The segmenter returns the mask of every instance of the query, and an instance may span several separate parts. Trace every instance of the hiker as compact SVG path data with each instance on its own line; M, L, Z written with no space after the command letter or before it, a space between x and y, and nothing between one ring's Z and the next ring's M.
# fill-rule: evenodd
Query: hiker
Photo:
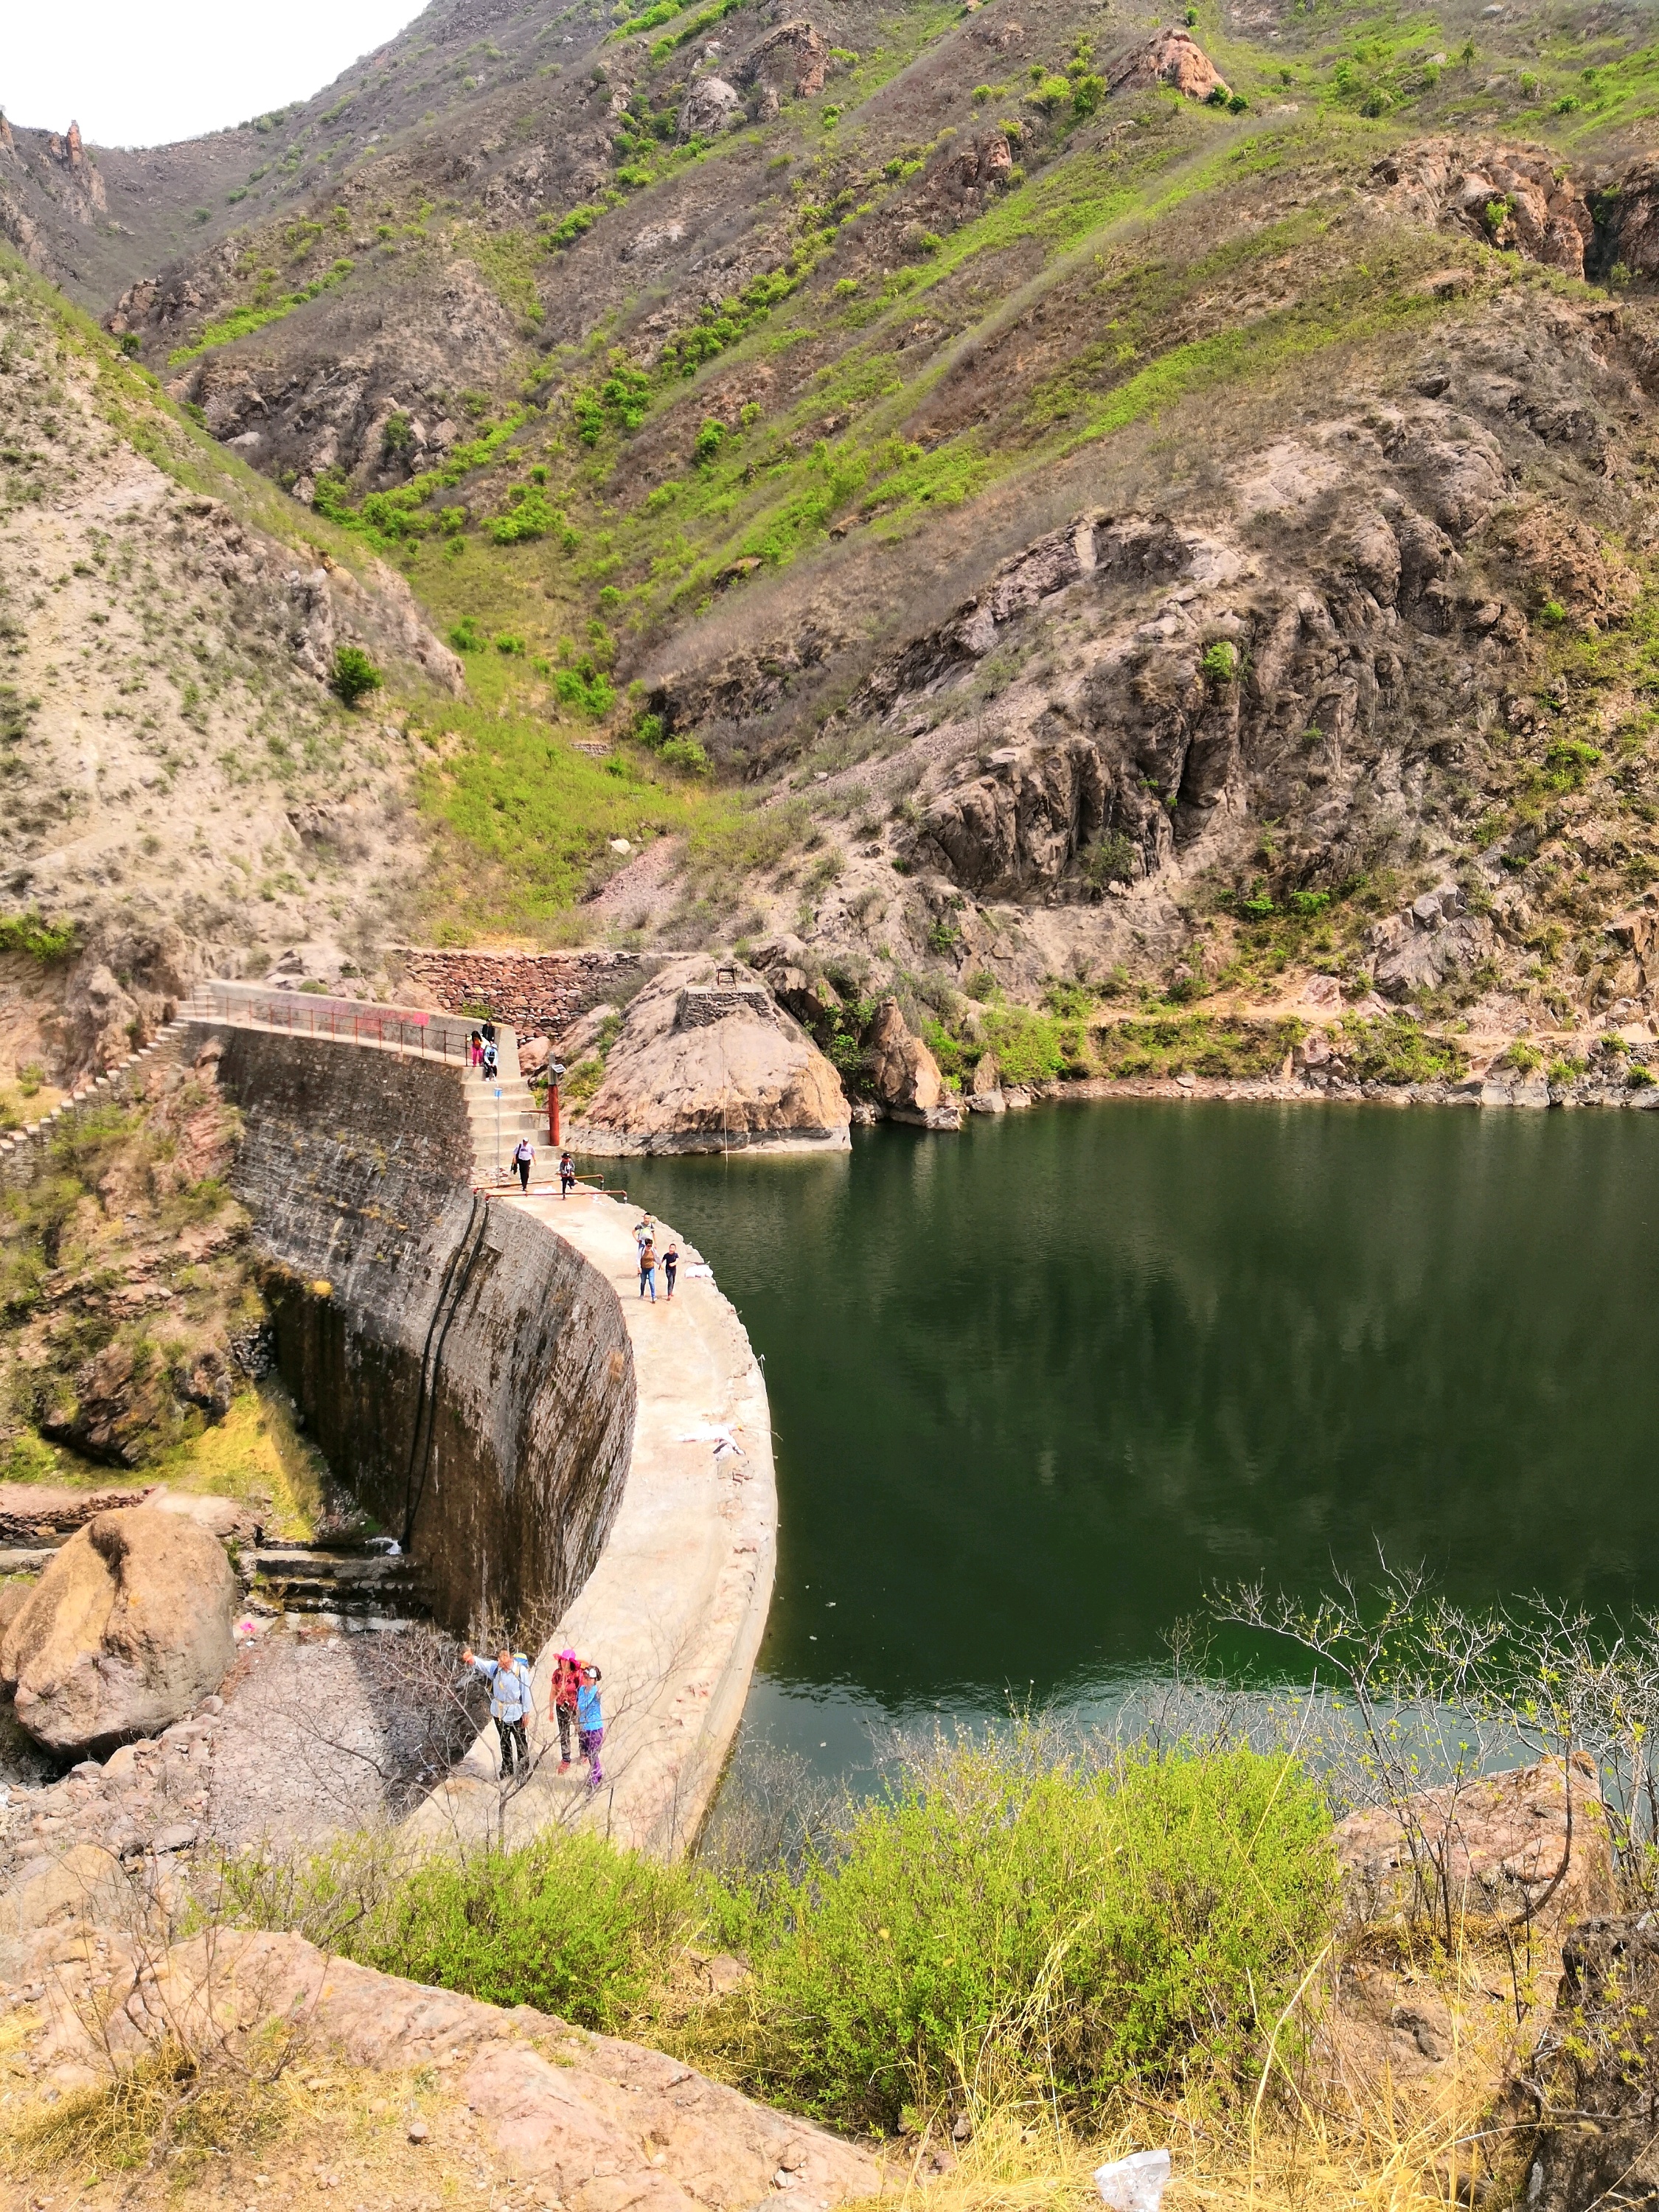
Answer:
M522 1191L526 1191L534 1156L533 1147L527 1138L521 1136L512 1155L512 1161L518 1172Z
M461 1652L462 1663L491 1682L490 1713L499 1738L501 1773L503 1779L511 1778L516 1771L527 1777L530 1770L526 1722L533 1707L533 1691L528 1659L503 1647L495 1661L476 1657L469 1649Z
M567 1199L576 1181L576 1173L571 1155L566 1151L561 1157L558 1173L562 1199Z
M483 1079L487 1082L493 1080L496 1071L497 1059L497 1048L493 1041L487 1041L483 1045L482 1060Z
M495 1041L495 1030L492 1020L484 1020L482 1029L482 1037L485 1045L493 1044Z
M633 1231L635 1239L636 1248L642 1250L647 1244L654 1242L654 1223L648 1214L637 1222Z
M661 1256L665 1279L667 1301L672 1302L674 1296L676 1274L680 1255L671 1234L670 1244Z
M567 1648L557 1653L553 1676L550 1713L557 1726L561 1753L559 1773L568 1773L572 1761L573 1737L576 1735L578 1699L582 1680L582 1668L574 1650Z
M639 1249L640 1297L643 1299L648 1287L653 1304L656 1302L656 1256L653 1243L648 1238Z
M483 1044L479 1033L476 1030L470 1033L468 1042L469 1065L475 1071L482 1065Z
M588 1663L581 1668L581 1684L578 1692L576 1711L580 1752L589 1764L588 1789L597 1789L604 1779L600 1759L604 1731L599 1684L602 1678L599 1668Z

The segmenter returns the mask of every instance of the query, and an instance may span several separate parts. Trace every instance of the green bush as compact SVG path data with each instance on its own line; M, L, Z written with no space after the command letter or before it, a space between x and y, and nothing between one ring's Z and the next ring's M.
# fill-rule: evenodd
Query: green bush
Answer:
M1081 1062L1086 1053L1085 1033L1081 1024L1018 1006L999 1006L988 1011L983 1024L985 1040L994 1054L1004 1082L1018 1085L1059 1079L1070 1063Z
M448 642L457 652L473 653L483 650L488 643L487 634L482 629L475 617L470 615L464 617L452 627L448 634Z
M1201 672L1207 680L1218 685L1231 684L1237 673L1237 657L1235 647L1228 641L1219 640L1212 642L1205 649L1200 660Z
M659 748L659 757L665 764L698 775L708 775L710 768L709 758L703 746L696 739L686 738L673 738L664 742Z
M745 2069L750 2087L840 2124L896 2125L905 2105L926 2103L977 2073L981 2088L1044 2082L1067 2106L1093 2110L1123 2083L1176 2084L1196 2069L1242 2076L1260 2068L1261 2021L1277 2018L1331 1923L1336 1888L1327 1814L1306 1775L1284 1759L1240 1751L1203 1757L1131 1758L1102 1774L1026 1771L1006 1747L954 1752L944 1772L856 1815L831 1859L817 1859L767 1899L750 1946L760 2038Z
M1457 1079L1464 1069L1463 1056L1454 1041L1427 1036L1412 1016L1399 1014L1369 1020L1358 1017L1346 1017L1341 1025L1340 1053L1352 1075L1359 1080L1395 1084L1423 1083Z
M372 1966L505 2006L528 2003L595 2032L615 2033L635 2017L707 1915L706 1880L687 1869L616 1850L594 1834L555 1832L510 1854L487 1853L462 1863L434 1859L411 1875L351 1945L353 1955Z
M0 917L0 952L22 952L43 966L73 959L81 949L80 923L71 920L53 923L46 921L37 910Z
M344 645L336 647L329 686L345 706L351 708L362 698L382 686L384 680L381 672L365 651L356 646Z

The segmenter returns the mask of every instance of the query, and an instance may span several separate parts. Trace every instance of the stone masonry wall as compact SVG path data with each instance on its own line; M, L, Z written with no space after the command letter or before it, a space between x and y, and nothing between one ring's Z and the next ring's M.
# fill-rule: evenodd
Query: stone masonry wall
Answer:
M660 957L599 949L522 953L404 947L398 950L407 978L404 988L411 1000L451 1012L466 1006L487 1006L494 1018L512 1026L520 1038L542 1034L554 1040L591 1007L629 997L663 964Z
M611 1285L570 1247L526 1217L472 1194L472 1147L459 1070L341 1043L199 1024L221 1043L221 1083L246 1116L232 1185L255 1216L282 1371L332 1469L400 1541L412 1518L414 1553L427 1572L439 1618L459 1632L508 1630L527 1638L561 1613L592 1573L617 1510L632 1449L636 1387L621 1309Z

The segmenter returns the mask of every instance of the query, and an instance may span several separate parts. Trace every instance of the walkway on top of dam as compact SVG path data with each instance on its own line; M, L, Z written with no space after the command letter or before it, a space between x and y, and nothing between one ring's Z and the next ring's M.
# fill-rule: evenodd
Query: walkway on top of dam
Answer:
M632 1361L636 1398L633 1444L616 1517L592 1572L536 1656L532 1775L527 1785L501 1787L492 1727L405 1825L423 1841L520 1840L550 1825L592 1824L620 1844L671 1856L690 1844L706 1813L741 1715L770 1602L776 1544L776 1499L769 1410L761 1369L737 1313L685 1239L675 1299L640 1297L634 1208L585 1184L562 1199L544 1133L538 1141L537 1179L526 1196L507 1169L495 1168L494 1090L467 1067L462 1048L475 1020L216 983L198 992L175 1024L260 1029L327 1048L372 1050L448 1063L464 1090L474 1139L477 1185L487 1205L524 1213L583 1259L618 1298ZM558 1775L558 1737L550 1713L553 1655L568 1644L602 1669L605 1784L590 1794L580 1763ZM500 1028L502 1091L524 1091L512 1031Z
M776 1504L769 1411L762 1373L739 1318L684 1239L676 1297L641 1298L634 1227L638 1210L580 1187L568 1200L536 1188L490 1200L526 1212L582 1254L620 1298L634 1358L637 1401L632 1459L619 1510L596 1568L537 1660L532 1780L505 1802L508 1840L556 1823L589 1819L617 1841L671 1856L695 1838L741 1715L769 1605L775 1563ZM559 1776L557 1734L550 1718L553 1656L567 1644L601 1668L605 1783L591 1799L580 1764ZM489 1729L413 1820L421 1833L476 1836L495 1829L500 1812L494 1730Z

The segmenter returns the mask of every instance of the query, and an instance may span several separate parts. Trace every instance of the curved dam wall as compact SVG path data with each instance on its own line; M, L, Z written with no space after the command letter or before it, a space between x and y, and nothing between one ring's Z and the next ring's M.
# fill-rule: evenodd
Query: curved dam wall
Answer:
M629 1337L614 1288L569 1243L500 1200L473 1198L474 1153L459 1070L412 1055L209 1022L191 1024L219 1047L221 1083L246 1121L232 1187L255 1217L282 1372L327 1462L387 1530L409 1544L428 1575L437 1617L458 1633L546 1634L590 1578L617 1516L633 1455L637 1393Z

